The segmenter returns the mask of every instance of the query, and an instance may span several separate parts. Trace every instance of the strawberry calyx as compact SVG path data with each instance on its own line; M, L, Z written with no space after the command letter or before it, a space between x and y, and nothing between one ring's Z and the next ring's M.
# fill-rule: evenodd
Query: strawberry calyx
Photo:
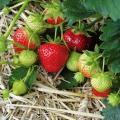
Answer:
M96 52L85 50L83 54L83 58L81 59L84 59L85 64L89 66L91 66L90 69L91 72L92 70L97 68L98 71L101 71L100 66L99 68L100 60L98 60L99 56L101 56L101 54Z

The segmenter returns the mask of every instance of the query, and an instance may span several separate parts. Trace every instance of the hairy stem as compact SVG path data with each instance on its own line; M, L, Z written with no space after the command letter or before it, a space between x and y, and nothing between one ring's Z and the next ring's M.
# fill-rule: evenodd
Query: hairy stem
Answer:
M6 40L9 35L10 34L12 29L16 22L19 18L21 14L27 5L29 1L30 0L25 0L24 4L22 6L18 12L13 19L13 20L10 25L9 27L4 35L4 37L7 38L3 40Z

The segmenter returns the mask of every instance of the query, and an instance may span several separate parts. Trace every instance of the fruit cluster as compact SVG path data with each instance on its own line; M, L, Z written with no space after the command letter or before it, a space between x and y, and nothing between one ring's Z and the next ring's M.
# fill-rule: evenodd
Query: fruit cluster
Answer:
M66 19L64 18L63 13L61 7L62 7L61 3L57 2L51 2L49 3L43 4L43 6L44 10L42 14L34 13L33 13L29 16L25 22L25 26L17 29L16 30L13 37L14 43L14 49L16 54L13 58L13 62L16 68L17 67L22 66L26 67L30 67L35 65L36 64L41 64L45 71L49 73L56 73L63 69L62 68L66 66L68 70L75 72L74 78L77 82L82 83L85 81L85 77L90 81L92 88L92 92L95 96L102 97L107 97L108 95L108 100L110 104L114 106L118 105L120 100L119 93L111 93L109 96L110 90L112 86L112 81L114 80L114 76L108 69L104 71L104 63L102 69L101 66L101 62L102 54L98 51L100 50L96 49L92 51L90 51L90 49L95 47L94 45L94 41L90 35L86 34L80 27L80 25L77 27L72 27L66 30L63 29L64 24L66 23ZM28 90L28 89L25 83L25 79L21 79L14 82L12 88L14 94L19 95L25 94ZM53 34L48 37L44 37L49 40L47 41L43 41L40 37L41 34L46 33L47 35L46 29L48 28L55 28L55 34ZM61 36L58 34L60 29L61 33ZM39 62L36 61L38 60Z

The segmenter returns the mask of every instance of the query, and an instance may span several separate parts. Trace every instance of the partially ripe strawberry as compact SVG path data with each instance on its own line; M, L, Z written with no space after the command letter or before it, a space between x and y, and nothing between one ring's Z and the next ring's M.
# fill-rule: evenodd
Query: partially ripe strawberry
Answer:
M107 97L109 95L110 91L110 89L108 89L102 92L98 92L95 88L92 88L92 91L93 95L97 96L98 97Z
M78 32L79 33L75 33L74 30L70 29L66 31L63 36L64 36L64 40L67 44L70 49L74 50L75 49L80 52L82 51L90 48L92 44L92 42L91 38L88 37L82 33Z
M108 99L109 104L110 104L114 107L118 105L120 102L120 96L116 93L112 93L108 96L107 100Z
M81 54L75 51L71 52L71 53L67 61L66 66L68 70L69 68L69 70L74 72L78 71L78 64L77 66L79 58Z
M28 17L26 21L26 24L29 30L29 27L32 31L36 32L41 33L45 31L45 24L43 20L43 16L39 14L34 14L36 13L32 14Z
M60 1L53 1L49 2L46 2L43 6L45 10L45 13L44 20L46 20L48 24L54 25L58 25L62 23L63 23L64 20L63 15L62 5Z
M26 93L28 90L28 89L23 80L16 80L13 84L12 88L13 92L13 94L18 95L16 96L21 95L22 95Z
M47 23L54 25L56 25L60 24L64 21L63 18L62 18L59 16L56 18L51 17L47 19Z
M78 62L78 66L79 70L85 77L89 78L93 77L91 76L95 74L95 73L100 71L99 63L99 59L98 61L94 60L98 57L96 56L100 56L96 53L91 51L87 51L87 52L86 54L86 50L80 57Z
M14 42L14 48L16 52L22 52L20 51L30 48L28 49L33 49L33 50L37 48L40 44L40 41L39 36L31 31L24 28L19 28L15 31L14 36L14 40L15 44Z
M74 78L77 82L81 83L84 82L84 77L82 73L78 72L76 74L75 72Z
M99 92L104 92L106 90L111 88L112 84L113 77L112 77L111 73L107 72L100 72L95 74L94 74L91 79L91 84L93 88L94 88Z
M29 50L26 50L22 51L19 55L19 60L22 65L28 67L32 65L36 62L37 58L37 54L33 51Z
M47 72L52 72L50 73L58 72L66 63L68 56L68 52L67 48L63 45L52 43L48 43L41 45L39 49L39 55L40 61L42 65Z

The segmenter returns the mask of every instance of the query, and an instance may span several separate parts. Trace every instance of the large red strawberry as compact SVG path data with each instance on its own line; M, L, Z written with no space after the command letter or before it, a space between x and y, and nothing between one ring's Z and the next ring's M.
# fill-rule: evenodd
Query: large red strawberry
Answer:
M102 92L98 92L95 88L92 88L92 92L95 96L100 97L107 97L109 95L110 91L110 89L108 89Z
M52 72L50 73L54 72L58 72L65 64L67 60L68 56L68 52L67 48L63 45L52 43L46 43L42 45L41 45L39 49L39 55L40 61L42 65L47 72Z
M75 49L80 52L83 50L89 49L91 47L92 43L92 39L89 37L88 37L82 33L78 32L79 33L75 33L73 29L70 29L66 31L63 36L64 36L64 40L68 45L69 48L73 50L74 49Z
M14 48L16 52L20 52L21 51L29 48L32 49L36 49L40 44L40 40L38 35L29 30L29 32L27 29L23 28L19 28L15 31L14 36L14 40L15 44L14 42Z
M43 6L45 10L45 14L44 18L47 22L48 23L52 25L58 25L62 23L64 21L63 16L62 8L61 3L60 1L54 1L56 2L53 1L51 2L46 2Z

